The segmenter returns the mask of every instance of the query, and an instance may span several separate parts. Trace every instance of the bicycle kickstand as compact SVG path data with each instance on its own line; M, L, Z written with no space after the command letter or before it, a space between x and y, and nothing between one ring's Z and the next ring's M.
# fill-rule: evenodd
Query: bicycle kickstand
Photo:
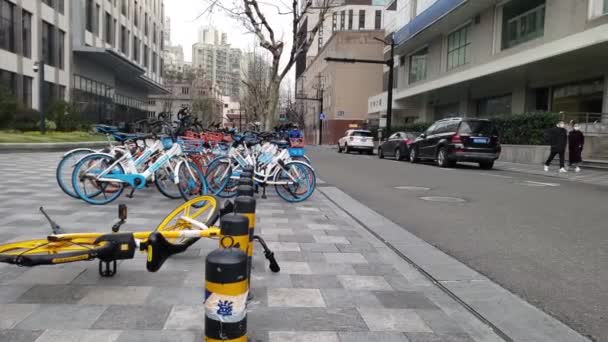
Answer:
M116 274L117 270L117 262L116 260L108 261L104 261L100 260L99 263L99 275L102 277L112 277Z
M256 235L254 235L253 239L258 241L261 245L264 250L264 254L267 259L269 262L269 267L272 272L277 273L280 271L280 267L275 258L274 254L269 248L265 241L260 236Z

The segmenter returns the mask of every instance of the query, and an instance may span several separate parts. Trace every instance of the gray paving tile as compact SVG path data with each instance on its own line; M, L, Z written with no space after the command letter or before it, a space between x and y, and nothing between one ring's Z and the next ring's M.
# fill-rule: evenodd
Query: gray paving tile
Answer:
M15 342L35 342L36 340L43 332L42 330L33 331L27 330L0 330L0 341Z
M268 292L268 307L287 307L291 308L296 307L313 308L326 306L320 291L319 289L282 288L276 288Z
M202 337L201 333L190 331L162 330L129 330L123 332L115 342L197 342L202 341Z
M152 287L119 286L87 286L88 292L79 302L79 304L100 304L109 305L113 304L120 305L140 305L145 303L147 298L152 291Z
M59 304L52 304L48 305L41 305L38 309L15 327L16 329L33 330L38 330L55 329L58 327L68 330L75 329L88 329L101 315L105 311L106 307L101 305L81 305Z
M312 271L308 262L280 262L281 271L280 269L281 274L312 274ZM265 267L265 272L272 273L272 271Z
M205 292L203 288L184 287L162 287L160 288L153 288L145 303L147 305L159 305L163 306L182 305L191 305L202 304L204 302Z
M121 272L119 268L117 275L111 278L104 278L100 276L95 269L89 269L76 278L71 284L105 286L142 286L163 287L180 286L184 281L189 272L183 271L167 271L160 273L151 273L145 270L139 271L135 271ZM142 268L146 268L142 264Z
M74 304L79 302L83 298L89 294L90 290L83 286L67 285L35 285L26 292L21 295L16 301L18 303L29 303L52 304Z
M282 342L286 341L295 342L317 342L321 341L326 342L341 342L336 332L301 332L303 331L287 332L282 331L280 332L274 332L270 331L269 334L269 342Z
M116 341L122 332L121 331L105 330L46 330L35 342L112 342Z
M404 333L408 338L410 342L472 342L476 341L469 336L465 334L445 334L423 333Z
M162 329L171 310L170 306L154 306L110 305L107 309L92 326L95 329L128 330L128 329L141 330L157 330Z
M85 270L84 267L78 266L50 266L48 267L39 267L28 269L20 275L7 281L3 281L4 277L0 278L0 282L7 284L47 284L51 285L56 284L58 285L63 284L69 284Z
M362 264L358 265L352 265L358 275L389 276L394 276L399 274L397 270L393 266L389 264Z
M261 308L251 312L248 318L248 326L264 331L368 331L367 326L361 317L358 311L354 309L345 309L305 308L289 308L289 310L278 308Z
M21 295L30 289L30 286L24 285L8 285L4 286L0 286L0 304L14 303Z
M280 234L279 237L278 241L285 242L290 242L307 243L311 243L315 242L315 240L312 235L296 234L288 235L284 234Z
M446 314L439 310L429 310L421 308L421 310L415 310L418 314L435 333L443 333L452 334L456 333L458 334L465 333L465 331L449 317Z
M253 287L276 288L287 288L292 287L291 276L287 274L275 273L253 273L251 278L251 282Z
M177 305L173 307L164 325L164 329L169 330L183 330L204 331L205 313L205 307L201 304L192 306L181 305Z
M387 308L419 309L422 310L434 310L439 312L439 308L434 304L421 292L383 291L376 291L374 293L383 306ZM432 318L432 313L430 313L430 314Z
M383 277L379 276L369 276L347 275L337 275L338 279L342 284L345 289L358 290L385 291L392 291L393 289L386 281Z
M299 245L302 251L319 252L338 252L338 250L335 245L331 244L306 243L300 243Z
M38 309L39 305L29 304L2 304L0 312L0 329L10 329L12 328L27 317Z
M432 332L431 328L427 326L423 320L413 310L401 309L368 308L358 308L358 310L371 331L386 331L409 332Z
M321 274L344 275L352 275L357 274L351 264L330 264L323 262L308 262L312 274Z
M341 289L320 289L327 307L332 308L346 308L369 307L382 307L381 303L371 291L357 291Z
M313 288L317 289L332 288L343 288L341 283L340 283L335 275L297 275L295 274L291 276L293 287L300 288Z
M377 342L409 342L406 336L402 333L375 332L339 332L340 342L368 342L372 341Z

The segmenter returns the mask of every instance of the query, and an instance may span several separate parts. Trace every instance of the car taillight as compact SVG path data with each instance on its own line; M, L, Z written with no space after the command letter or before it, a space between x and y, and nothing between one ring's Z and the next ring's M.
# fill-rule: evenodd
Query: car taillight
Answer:
M452 137L452 143L454 143L461 144L462 142L461 136L457 134Z
M413 141L409 139L404 139L404 143L407 145L411 144Z

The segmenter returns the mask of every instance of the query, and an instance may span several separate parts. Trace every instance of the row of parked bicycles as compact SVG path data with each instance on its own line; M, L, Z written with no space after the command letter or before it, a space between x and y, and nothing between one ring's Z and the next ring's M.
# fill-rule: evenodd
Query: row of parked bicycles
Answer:
M226 198L236 196L239 177L244 168L254 167L254 187L262 192L262 198L266 198L266 188L273 185L278 196L289 202L300 202L309 198L316 188L316 176L310 161L306 156L302 139L285 139L273 133L251 131L240 134L221 132L172 131L169 135L120 133L116 127L98 125L95 130L108 136L110 146L100 150L81 148L67 152L57 166L56 175L58 185L68 195L94 205L102 205L114 202L128 189L128 197L133 197L135 192L147 188L156 187L161 194L171 199L183 199L187 201L202 195L210 194Z

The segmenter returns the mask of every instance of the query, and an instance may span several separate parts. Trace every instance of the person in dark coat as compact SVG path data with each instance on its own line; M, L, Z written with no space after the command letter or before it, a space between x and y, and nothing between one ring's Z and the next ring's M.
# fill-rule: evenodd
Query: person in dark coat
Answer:
M569 134L568 138L569 150L569 163L571 167L575 166L575 172L581 172L580 163L582 163L582 152L584 147L585 139L584 135L580 130L580 126L574 122L573 126L573 130Z
M562 173L568 172L565 168L565 152L567 145L568 133L564 126L565 126L564 121L559 121L556 126L556 127L548 129L545 133L545 137L547 141L551 146L551 152L545 164L544 168L545 172L549 172L549 167L556 155L559 155L560 164L560 168L559 172Z

